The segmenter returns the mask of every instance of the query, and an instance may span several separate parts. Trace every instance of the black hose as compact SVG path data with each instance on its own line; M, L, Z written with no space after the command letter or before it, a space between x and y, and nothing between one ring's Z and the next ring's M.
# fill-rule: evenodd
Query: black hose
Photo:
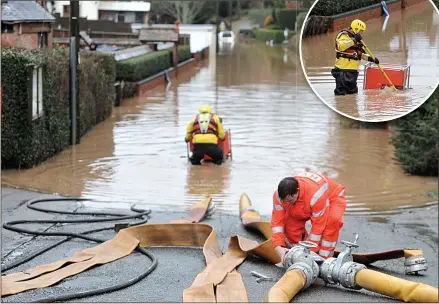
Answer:
M136 209L133 205L130 209L137 213L132 215L100 212L77 212L54 210L37 207L35 205L42 202L67 201L89 201L90 199L70 197L72 198L54 198L36 199L28 201L27 207L40 212L65 214L72 215L93 215L116 216L115 218L107 219L62 220L24 220L7 222L3 224L3 228L16 232L34 235L51 236L68 236L68 237L37 252L17 262L2 268L2 272L12 269L26 262L31 260L37 256L52 249L61 244L74 238L78 238L100 243L107 241L101 239L85 236L87 234L113 229L117 231L120 228L124 228L130 226L134 226L146 223L148 218L142 220L134 223L126 224L117 224L114 226L85 231L80 233L58 232L43 232L14 227L19 224L48 223L85 223L100 222L115 221L136 218L142 218L150 214L151 210ZM130 286L140 281L149 275L156 267L158 263L156 257L150 252L139 246L135 250L148 257L151 261L151 264L143 273L128 281L117 285L89 291L56 296L33 301L32 303L42 303L62 301L94 296L119 290Z

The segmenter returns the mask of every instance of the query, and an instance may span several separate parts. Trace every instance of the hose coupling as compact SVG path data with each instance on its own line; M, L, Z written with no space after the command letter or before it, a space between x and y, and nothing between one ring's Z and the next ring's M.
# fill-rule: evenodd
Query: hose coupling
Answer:
M424 256L422 255L417 255L419 256L414 256L405 258L404 264L405 268L405 274L411 275L414 274L418 274L419 271L426 271L428 268L427 262Z
M320 263L320 270L319 277L322 278L325 283L332 284L336 284L338 281L338 271L334 271L335 269L336 264L337 260L336 258L330 257L325 260L321 265Z
M287 252L283 261L283 265L285 269L289 269L293 265L301 262L306 264L313 269L313 272L317 277L319 273L319 267L316 261L322 259L317 253L310 251L310 248L315 248L318 246L314 243L305 241L301 241L298 245L294 246Z
M287 269L294 264L300 261L301 256L304 254L304 248L301 246L295 245L297 246L294 246L286 253L284 258L283 261L283 265L285 269Z
M341 285L346 288L359 290L363 288L356 284L355 278L356 274L361 270L366 269L368 268L364 265L359 263L353 262L348 262L344 264L343 264L339 271L338 276L338 280Z
M306 263L304 262L299 262L290 266L287 270L288 271L294 270L296 269L300 270L305 279L305 284L303 288L301 289L303 290L307 289L312 283L314 283L318 276L318 271L317 273L316 273L314 269ZM318 268L317 267L317 272L318 270Z

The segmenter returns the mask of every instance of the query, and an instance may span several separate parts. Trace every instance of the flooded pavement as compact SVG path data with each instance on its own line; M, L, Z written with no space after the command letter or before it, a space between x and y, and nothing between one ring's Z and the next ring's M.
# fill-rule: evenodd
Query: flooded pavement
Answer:
M334 96L335 80L331 74L335 59L334 43L337 33L331 33L302 39L302 57L306 72L313 88L325 103L342 114L364 121L384 121L397 118L410 112L422 104L438 85L439 77L439 15L429 0L424 3L412 6L405 10L391 13L386 26L384 28L385 17L367 21L367 30L363 36L365 42L373 54L379 59L380 63L401 66L410 65L409 89L402 91L394 92L390 87L384 90L376 89L363 90L365 60L360 66L358 82L359 91L358 95Z
M144 204L148 207L171 211L186 208L206 195L211 195L219 210L237 213L241 192L247 192L256 208L265 216L271 213L273 192L282 178L309 169L319 172L326 172L347 186L348 214L384 214L415 206L425 205L435 199L425 195L427 191L437 190L437 178L407 177L392 160L393 148L389 143L390 132L386 130L366 130L341 128L339 115L330 109L315 96L304 78L297 55L278 47L269 48L264 45L237 44L201 68L188 73L177 82L173 82L167 91L162 87L157 88L144 97L125 100L120 108L115 108L110 118L97 126L82 138L80 145L65 151L36 168L23 171L3 171L3 183L65 195L84 196L108 202L109 206L126 208L132 203ZM184 139L187 124L203 103L208 103L223 118L224 126L232 131L233 159L220 166L210 164L191 166L187 159L187 149Z

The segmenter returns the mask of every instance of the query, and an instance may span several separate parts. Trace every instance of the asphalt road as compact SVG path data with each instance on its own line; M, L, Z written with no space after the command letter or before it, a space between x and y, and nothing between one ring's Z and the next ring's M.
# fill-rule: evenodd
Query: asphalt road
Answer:
M438 287L438 251L438 207L435 205L427 208L411 210L384 218L373 218L346 216L341 239L353 241L352 232L360 233L358 252L373 252L405 247L422 249L429 265L429 269L420 276L408 276L404 274L404 260L400 259L374 263L370 268L412 281L421 282ZM150 248L157 257L159 262L155 271L144 280L126 289L103 295L78 300L82 302L182 302L182 291L190 286L197 274L205 268L204 258L201 250L194 248ZM94 268L69 278L51 287L28 291L2 298L2 302L24 302L35 301L50 296L78 292L115 285L126 281L141 273L151 263L147 258L137 253L133 253L129 256L114 262ZM347 290L342 287L327 286L319 279L311 288L299 293L292 302L398 302L398 301L364 290L357 291ZM53 197L23 190L2 188L2 222L23 219L42 219L67 218L64 216L37 212L26 208L26 201L41 196ZM26 236L2 229L2 257L7 256L2 261L2 266L10 263L61 239L56 237L38 237ZM255 278L249 273L254 270L271 277L280 278L284 270L253 257L249 257L238 269L242 275L250 302L263 302L267 293L274 283L270 282L257 283ZM202 222L214 226L222 249L226 251L229 238L235 234L259 240L263 240L257 235L244 229L237 215L215 213L212 218ZM76 251L95 246L95 243L79 240L72 240L6 273L12 273L59 260L72 255ZM70 231L77 232L110 225L105 223L55 226L48 225L27 225L29 227L52 231ZM164 223L186 216L184 212L162 212L153 209L149 223ZM44 206L57 205L64 210L75 210L81 207L77 202L66 203L48 203ZM112 231L94 234L110 240L116 233ZM344 246L339 244L338 249L342 250Z

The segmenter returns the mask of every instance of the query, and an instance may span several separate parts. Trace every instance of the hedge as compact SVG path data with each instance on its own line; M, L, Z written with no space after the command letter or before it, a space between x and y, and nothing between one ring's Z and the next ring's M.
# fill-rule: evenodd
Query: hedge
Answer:
M411 113L399 119L395 120L395 125L396 135L392 137L391 142L395 148L395 154L396 158L405 172L411 174L429 176L438 176L438 125L439 121L438 116L438 111L439 87L424 104Z
M251 21L259 26L259 27L263 27L264 25L264 21L267 16L272 15L272 9L251 9L248 11L248 15L247 15L250 20Z
M300 32L304 23L307 13L308 12L303 12L299 13L299 14L296 19L297 25L297 31Z
M144 55L117 62L116 68L117 80L123 80L127 82L137 82L152 76L173 66L173 48L149 53ZM187 60L191 58L190 45L178 46L178 51L179 63Z
M310 15L325 16L330 16L339 14L358 9L372 5L377 4L382 2L379 0L326 0L324 1L318 1L312 10Z
M255 29L256 40L263 41L267 41L273 40L275 44L276 43L281 43L285 40L284 31L283 29ZM289 35L288 36L290 37L296 33L292 31L289 31Z
M296 10L286 9L278 9L276 12L276 23L280 28L284 29L285 27L291 30L294 30L297 17L301 12Z
M3 94L2 107L2 136L1 140L2 156L1 154L2 168L29 168L46 160L70 145L69 87L69 76L68 49L30 50L15 48L6 48L1 51L2 61L2 69L1 73ZM114 84L115 80L115 61L111 56L102 54L81 53L81 63L79 68L80 88L79 93L81 114L80 135L84 134L97 123L109 116L115 96ZM43 116L33 121L28 119L28 107L30 78L28 68L36 64L43 68Z
M116 65L114 57L110 55L105 55L95 52L81 52L81 61L79 93L81 122L80 123L80 136L85 135L92 127L101 122L110 116L113 108L115 97L115 89L114 85L116 77Z

